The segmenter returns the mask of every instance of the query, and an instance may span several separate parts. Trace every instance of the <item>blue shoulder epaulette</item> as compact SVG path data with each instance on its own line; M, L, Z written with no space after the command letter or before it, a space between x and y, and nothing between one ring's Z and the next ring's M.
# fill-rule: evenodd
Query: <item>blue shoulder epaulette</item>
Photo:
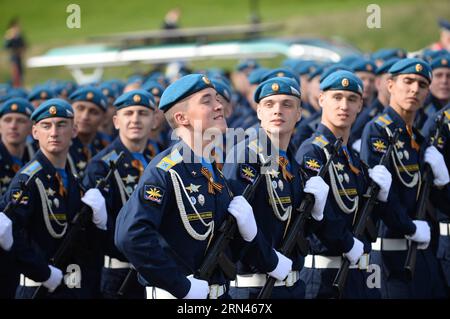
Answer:
M110 161L115 161L117 159L118 155L115 150L113 150L102 157L102 159L109 167Z
M177 164L181 162L183 158L177 148L174 148L170 154L161 159L161 161L155 166L167 172L170 169Z
M387 115L386 113L379 116L378 117L375 121L376 124L381 127L384 128L389 125L394 122L393 121L388 114Z
M312 142L312 144L319 146L320 148L324 148L329 142L325 136L321 134L322 135L317 135Z
M21 174L24 174L30 177L34 176L36 173L42 169L42 166L36 159L25 166L21 172Z

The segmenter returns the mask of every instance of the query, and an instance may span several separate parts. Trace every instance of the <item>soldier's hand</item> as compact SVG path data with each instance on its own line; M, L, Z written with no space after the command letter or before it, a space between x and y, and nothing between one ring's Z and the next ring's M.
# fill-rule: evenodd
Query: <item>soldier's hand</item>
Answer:
M382 202L386 202L388 198L389 193L392 182L392 176L385 166L381 165L377 165L372 168L368 170L369 175L372 180L380 187L380 190L378 194L377 199Z
M236 220L238 227L239 231L241 235L245 241L250 242L254 239L257 233L257 227L252 208L245 198L242 196L236 196L231 201L228 208L228 212L234 216Z
M190 289L186 296L182 299L205 299L208 297L209 291L209 286L207 281L196 279L191 275L186 278L190 281L191 285Z
M12 223L10 219L2 212L0 212L0 246L3 250L8 251L10 250L13 244L12 227Z
M344 254L349 261L350 261L351 265L355 265L357 263L364 252L364 245L361 241L354 237L354 243L352 249Z
M104 198L99 190L95 188L92 188L87 191L81 199L84 203L92 208L93 214L92 221L99 229L106 230L107 228L106 223L107 225L107 215L105 199Z
M276 253L278 258L278 262L275 269L267 274L271 275L270 276L275 278L278 280L284 280L292 269L292 260L288 258L279 252L275 250Z
M313 208L311 212L311 216L316 220L319 221L323 219L323 213L327 198L328 197L329 187L321 177L317 176L312 176L305 184L304 192L309 193L313 195L315 200Z
M439 187L444 186L450 181L449 174L443 155L433 146L429 146L426 150L424 156L424 161L429 164L432 170L434 177L434 182L433 180L434 185Z
M63 274L61 270L57 268L50 265L49 264L50 272L50 276L46 281L42 283L44 287L45 287L50 291L48 292L53 292L61 283L63 276Z
M416 227L416 232L412 235L405 235L405 238L416 242L420 244L418 248L422 249L426 249L427 248L430 241L431 235L430 227L429 226L427 222L422 220L412 220Z

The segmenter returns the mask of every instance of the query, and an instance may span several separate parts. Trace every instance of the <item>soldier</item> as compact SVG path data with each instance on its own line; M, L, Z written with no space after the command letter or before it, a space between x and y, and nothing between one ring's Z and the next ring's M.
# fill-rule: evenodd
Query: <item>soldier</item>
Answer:
M69 98L71 100L72 106L75 112L74 117L74 122L77 128L77 137L73 139L68 158L72 174L83 177L85 168L92 157L109 144L109 140L104 133L97 132L106 114L107 104L107 100L103 93L97 88L90 86L78 88Z
M447 184L447 195L445 200L441 201L442 203L437 202L433 203L436 207L437 220L439 224L437 231L439 235L437 251L437 257L440 263L445 279L447 291L447 297L450 296L450 258L449 260L450 252L450 210L447 208L450 207L450 184ZM436 119L442 115L445 117L443 123L441 136L439 138L437 144L437 149L443 154L447 169L450 170L450 149L449 145L450 141L450 104L449 104L440 111L436 113L428 119L423 128L423 133L426 138L431 138L434 134L436 127Z
M377 242L372 245L374 251L373 256L381 266L382 274L381 290L383 298L437 298L443 296L443 281L438 270L437 260L429 246L430 238L430 229L427 220L415 220L418 194L421 187L421 172L425 162L430 164L433 171L435 187L431 191L433 202L439 202L441 191L437 187L445 186L450 179L442 155L433 147L428 147L419 131L413 125L417 110L422 106L428 91L432 76L429 64L420 59L401 59L388 70L393 75L388 81L388 87L390 94L390 103L384 112L369 123L363 131L361 150L361 157L372 167L378 163L381 157L385 153L389 134L399 129L401 133L388 167L394 178L388 204L380 215L382 221ZM408 245L408 241L414 241L418 243L418 249L415 275L413 281L409 281L404 267Z
M33 89L28 95L28 99L30 102L34 107L35 108L39 107L39 105L47 100L55 97L54 93L51 89L44 85L36 85Z
M190 74L179 79L166 88L161 98L159 108L165 112L166 119L182 140L160 154L150 162L134 193L119 213L116 223L115 244L137 270L143 283L147 286L147 298L157 299L176 298L195 299L228 297L228 281L221 269L215 270L209 281L198 279L192 276L201 264L209 244L217 230L230 212L236 218L239 234L234 239L231 246L235 256L244 248L254 249L261 239L258 235L256 224L251 207L242 196L233 197L220 170L212 159L212 149L207 147L211 142L211 130L218 136L222 135L226 128L223 107L217 100L217 93L207 77L200 74Z
M305 192L312 193L315 198L315 202L310 223L317 224L323 219L323 210L328 192L328 187L320 177L313 177L307 181L303 190L298 163L294 159L294 154L289 144L294 127L301 117L301 98L299 85L292 79L284 77L276 77L263 82L256 89L254 99L257 104L257 111L261 124L261 132L249 140L245 140L234 147L228 155L224 168L225 177L230 181L230 187L235 194L242 194L247 185L251 184L258 174L262 173L255 163L260 156L268 161L270 155L274 167L262 177L265 181L261 182L254 192L258 194L250 203L254 209L258 228L269 244L264 253L265 267L260 267L256 264L255 251L248 251L243 257L236 280L231 283L231 293L233 298L255 298L266 282L266 273L277 279L271 298L304 298L304 284L299 277L299 271L303 265L303 258L297 250L290 260L278 251L290 222L295 216L295 209L299 207ZM280 276L280 268L292 265L292 269L286 279Z
M26 100L22 98L11 98L4 103L0 108L0 133L1 137L0 146L0 195L5 193L12 179L15 175L31 158L26 146L26 141L27 137L31 132L32 123L30 117L34 109L32 105Z
M19 204L15 209L13 221L14 252L20 274L20 284L16 292L16 298L30 298L38 286L42 285L53 293L48 295L49 298L87 298L92 297L89 265L91 261L89 252L97 253L94 247L98 244L105 229L107 217L104 199L100 192L96 189L88 190L80 200L80 188L68 169L66 161L71 139L76 133L73 121L73 111L70 104L60 99L50 99L42 104L31 114L31 119L34 123L32 129L33 137L39 141L40 149L32 159L14 178L8 190L4 196L0 207L4 208L9 201L16 199L20 196L20 183L32 179ZM93 211L92 222L87 228L85 235L78 238L78 245L68 261L68 269L75 270L76 282L70 282L70 287L62 284L63 272L67 269L60 269L50 264L50 260L72 226L70 222L82 206L82 201L91 207Z
M118 298L117 293L128 272L130 265L127 260L117 249L114 244L115 221L120 209L126 202L134 190L145 168L152 157L147 147L148 135L152 125L155 103L152 95L145 90L133 90L122 95L114 102L117 112L113 118L114 124L119 133L118 137L108 146L93 158L87 168L83 183L87 188L94 187L98 180L105 177L109 170L110 160L115 158L124 151L124 157L120 162L107 189L101 190L107 202L108 220L108 236L104 256L104 266L102 270L101 291L104 298ZM133 289L130 289L124 297L129 298L145 298L145 288L138 283L135 277Z
M378 298L378 293L376 289L370 289L367 285L370 246L370 242L367 238L357 239L352 232L352 226L364 195L367 189L370 179L379 185L381 190L377 198L380 202L386 203L390 187L391 176L384 166L378 165L370 171L366 171L364 166L356 154L348 149L347 144L350 134L351 126L362 107L363 102L362 98L363 88L362 81L351 72L343 70L339 70L325 77L320 85L321 92L319 102L322 108L322 116L321 121L314 135L303 143L295 157L309 176L314 176L328 160L330 152L328 147L334 143L338 137L343 137L343 145L339 150L336 159L330 165L326 179L332 191L327 200L327 205L325 209L324 224L317 232L310 237L311 245L310 254L306 256L304 267L301 272L301 278L306 282L306 298L329 298L333 296L332 289L332 283L341 265L343 256L349 260L351 265L343 294L343 298Z
M424 106L418 110L415 121L415 126L421 130L424 124L430 116L439 111L450 102L450 54L446 52L446 54L438 56L431 60L430 64L432 71L432 80L429 89L429 94L424 103Z

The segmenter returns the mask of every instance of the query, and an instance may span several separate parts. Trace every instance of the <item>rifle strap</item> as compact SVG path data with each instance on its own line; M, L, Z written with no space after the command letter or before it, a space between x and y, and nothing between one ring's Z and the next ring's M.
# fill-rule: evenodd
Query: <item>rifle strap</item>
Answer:
M114 172L114 177L116 181L117 186L119 190L122 203L122 207L127 202L127 198L129 198L131 194L128 194L128 193L119 173L117 169Z
M48 232L53 238L58 239L62 238L65 234L68 226L68 222L59 222L56 216L53 212L45 188L41 180L36 176L35 181L40 196L42 207L43 218ZM50 220L50 215L53 221L58 225L63 228L61 232L57 233L53 227Z
M201 241L205 240L211 235L209 240L210 242L214 231L214 221L213 217L209 223L205 222L203 218L191 201L189 195L188 195L182 180L178 173L172 169L168 169L172 180L177 206L179 210L180 216L184 227L190 236L196 240ZM186 197L188 200L194 212L197 216L198 220L207 228L206 232L203 234L198 233L191 225L188 218L185 208L181 192L181 188L182 188ZM180 186L181 182L181 187Z

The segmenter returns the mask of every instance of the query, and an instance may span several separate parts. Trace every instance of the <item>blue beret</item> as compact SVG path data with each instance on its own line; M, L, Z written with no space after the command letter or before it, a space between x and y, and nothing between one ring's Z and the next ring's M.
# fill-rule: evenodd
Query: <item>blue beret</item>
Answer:
M9 84L5 83L0 83L0 96L4 96L8 94L8 93L11 88L11 86Z
M149 92L154 96L161 97L163 92L164 92L164 88L160 83L155 80L148 80L142 85L142 89L143 89Z
M257 104L262 99L268 96L275 95L289 95L301 98L300 87L297 82L290 78L284 77L276 77L267 80L261 83L256 89L254 95L254 100Z
M57 98L53 98L42 103L39 107L35 109L31 115L31 121L38 122L44 119L49 118L57 117L64 118L73 118L74 114L73 110L70 104L66 101L62 99Z
M77 86L74 82L70 81L65 81L63 82L58 82L55 86L53 90L55 94L55 96L69 97L77 88Z
M450 22L446 20L441 18L441 19L438 20L438 23L440 27L446 30L450 31Z
M26 89L19 87L15 87L10 89L9 88L8 95L11 97L21 97L27 99L28 99L28 94L26 90Z
M377 68L374 62L370 60L364 59L361 58L361 59L354 60L350 65L350 66L353 70L353 72L368 72L374 74Z
M71 102L84 101L91 102L98 106L99 107L104 111L106 111L107 105L107 99L100 89L92 86L87 86L79 88L76 91L71 94L69 98Z
M345 70L339 70L330 74L321 81L320 88L322 91L333 90L340 90L351 91L362 95L363 91L363 84L361 80L353 73L349 71Z
M400 58L404 58L406 57L406 53L403 49L393 48L383 48L373 53L371 57L374 60L379 60L383 61L396 57Z
M117 86L113 86L112 83L108 83L104 82L103 83L98 86L98 87L101 91L105 97L110 98L114 100L120 95L118 91Z
M121 80L117 79L113 79L105 81L104 80L103 84L107 84L111 86L116 91L118 95L121 95L125 86L125 85Z
M450 68L450 54L446 54L448 55L443 55L436 58L431 61L430 65L432 70L439 68Z
M308 77L309 81L310 81L317 76L319 76L323 73L325 66L323 65L318 65L317 67L310 72Z
M376 75L380 75L384 74L389 72L388 71L391 67L394 64L401 59L396 57L387 60L381 65L377 68L375 73Z
M422 59L412 58L406 58L398 61L387 71L393 75L404 74L417 74L422 76L426 78L430 83L432 77L431 68L429 64Z
M294 71L301 76L302 75L304 75L312 73L318 66L316 62L312 61L304 60L306 61L302 61L295 66Z
M155 102L154 98L150 93L145 90L141 89L136 89L138 90L133 90L125 93L118 97L114 103L114 106L118 109L120 109L131 106L141 106L153 109L155 109Z
M249 60L244 60L240 62L239 63L236 68L236 70L241 71L242 71L248 68L253 68L251 69L257 68L260 66L255 60L251 60L251 59Z
M261 83L262 81L262 77L267 73L268 69L266 68L261 67L259 68L253 69L248 75L248 80L250 84L257 85Z
M0 117L8 113L20 113L30 117L33 111L34 111L34 107L33 106L27 99L19 97L15 97L7 100L5 102L0 108Z
M34 87L30 93L29 92L28 99L29 101L40 100L47 100L55 97L54 91L45 86L39 85Z
M436 58L449 54L449 51L445 50L447 49L435 50L431 50L427 49L426 51L425 49L422 55L423 59L430 63L433 60Z
M353 72L353 70L349 67L341 63L337 63L324 68L320 75L320 82L321 82L329 75L339 70L345 70L351 72Z
M285 68L277 68L275 69L271 69L269 70L262 76L261 81L265 81L272 78L279 77L285 77L290 78L297 82L297 84L299 84L299 80L297 76L291 71Z
M355 62L359 60L364 59L363 56L362 56L358 54L351 54L342 58L339 62L339 64L344 64L342 65L350 66Z
M174 105L185 98L197 92L207 88L215 88L211 82L205 75L199 74L190 74L185 76L184 76L174 82L166 88L161 97L159 108L160 109L165 112L171 108Z
M228 102L230 102L232 97L232 93L231 89L227 84L222 81L216 79L212 79L211 81L215 88L218 94L222 95Z

